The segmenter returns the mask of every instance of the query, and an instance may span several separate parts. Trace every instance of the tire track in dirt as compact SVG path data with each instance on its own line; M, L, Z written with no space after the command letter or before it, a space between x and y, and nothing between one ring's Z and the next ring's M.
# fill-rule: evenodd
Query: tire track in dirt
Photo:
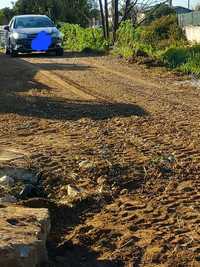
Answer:
M192 170L190 157L196 157L196 164L199 164L199 154L198 139L191 134L199 130L198 120L199 112L197 108L188 110L190 100L181 108L181 97L180 100L180 108L176 108L176 102L170 101L172 108L171 114L164 106L159 113L160 102L155 113L147 117L141 117L110 118L104 121L98 121L86 118L75 121L61 121L31 118L31 123L26 125L27 117L19 127L19 116L13 124L13 139L8 141L8 136L4 136L1 143L27 150L30 154L32 165L44 172L46 191L51 193L50 197L55 197L59 200L66 195L66 191L62 188L62 183L71 182L69 172L75 173L75 177L80 176L80 180L75 178L77 186L89 190L97 190L97 181L99 177L104 176L109 184L115 178L122 180L121 189L127 188L123 185L128 182L129 193L118 193L117 198L112 200L111 204L103 203L101 211L94 211L70 231L73 236L73 244L79 245L83 244L98 252L102 259L120 259L124 262L132 264L138 262L142 266L165 264L169 266L175 266L176 260L184 266L188 266L193 261L198 266L199 247L199 228L200 224L199 211L200 198L199 194L200 186L199 179ZM63 73L57 85L57 76L62 74L53 73L52 87L56 88L55 95L65 96L68 85L77 88L71 90L71 97L79 97L89 101L99 100L104 101L106 94L98 94L89 86L85 86L80 79L78 83ZM169 156L174 153L176 162L181 165L177 169L180 173L159 177L160 173L151 172L148 163L156 157L162 157L157 161L163 161L162 155ZM85 159L92 161L99 162L96 166L96 171L88 174L80 171L78 164ZM142 94L142 87L135 91L141 104L149 105L150 92L146 93L146 86L142 81L145 92ZM147 185L135 191L129 188L129 182L136 184L135 179L143 181L145 172L142 167L146 168L146 179ZM42 82L48 83L48 75L53 71L46 71L40 75L40 68L36 67L39 72L37 78ZM123 80L123 83L119 83L119 89L126 94L133 94L133 90L129 89L127 82ZM108 78L107 82L114 91L116 87L112 85L119 81L115 73L112 77L113 81ZM152 105L159 102L159 97L167 103L162 90L156 97ZM118 162L128 170L117 172L115 166ZM107 164L102 159L102 153L108 150ZM107 143L107 149L101 147ZM90 74L91 80L96 78ZM67 232L66 241L70 237ZM112 98L107 100L115 102ZM99 77L103 74L100 70ZM174 168L169 163L169 168ZM189 165L188 171L185 169ZM59 233L64 238L63 234Z
M120 197L113 203L106 206L101 213L95 215L92 219L88 219L83 227L77 227L74 231L75 235L74 239L76 243L81 244L83 235L90 240L92 245L95 240L95 236L98 232L102 235L107 233L110 237L108 244L112 252L111 259L120 259L122 254L124 260L128 260L133 257L135 246L137 246L142 255L140 263L141 266L149 266L152 264L160 264L164 262L167 257L172 266L176 266L176 260L180 261L177 254L181 254L183 249L187 249L188 253L192 258L194 266L198 266L199 246L199 240L200 234L199 230L200 222L199 206L200 202L200 195L198 190L200 185L198 182L188 181L176 185L172 182L166 189L164 193L158 197L151 199L145 198L139 195L134 197L134 195ZM129 263L136 264L137 260L133 258ZM184 262L184 266L188 266L184 257L180 260ZM84 229L90 229L88 233L85 233ZM115 242L116 246L112 246ZM106 252L104 256L106 259Z
M174 89L169 89L176 85L170 84L163 86L157 82L148 81L144 80L140 77L128 75L126 73L117 71L113 69L103 66L97 62L80 58L78 63L86 66L90 66L89 72L91 77L92 72L97 75L98 78L104 78L108 83L112 83L114 85L118 80L118 87L123 88L124 95L132 95L132 98L136 97L137 101L142 101L142 103L146 103L147 107L155 106L159 104L159 108L164 111L168 110L169 113L175 106L178 111L191 109L191 103L184 103L181 99L181 101L176 97L174 97ZM112 102L118 102L122 101L131 103L133 100L128 100L121 95L120 94L115 97L114 92L112 97L102 90L101 91L102 87L100 86L98 91L93 87L89 85L83 86L84 81L77 82L73 76L73 80L70 78L68 73L63 71L56 71L58 70L52 72L58 76L77 87L89 94L96 96L104 101L105 100ZM192 107L193 108L192 112L196 111L199 112L199 104L194 105L194 101L193 100ZM57 64L55 60L50 58L45 58L45 62L53 63ZM41 60L36 58L35 58L30 61L33 64L37 64ZM106 74L113 74L113 81L110 79L105 78L110 76ZM62 62L63 62L72 64L70 60L69 62L64 58ZM115 92L119 91L119 88L116 88ZM160 95L162 91L165 96ZM154 114L157 111L153 110ZM31 60L25 58L25 60ZM115 78L118 77L118 79Z
M200 111L199 106L195 106L195 109L191 110L191 106L193 106L193 103L187 104L183 104L178 101L178 99L174 101L164 97L162 98L158 93L154 96L156 97L156 101L160 101L160 98L164 103L168 102L171 105L175 105L180 104L180 110L185 111L186 111L185 117L182 113L182 117L177 118L175 122L177 124L178 124L186 126L191 126L191 117L193 122L196 121L196 125L194 125L194 127L199 126L199 115ZM137 77L133 77L124 73L114 70L113 68L111 69L103 65L101 65L96 62L92 61L91 65L96 67L96 68L118 76L124 79L126 79L135 83L139 85L139 89L141 85L145 85L145 88L152 89L155 91L154 89L161 90L169 90L170 86L171 85L167 85L167 87L163 89L161 86L154 83L148 81L148 85L147 86L147 82L142 80L143 79L137 79ZM173 147L174 153L175 154L177 159L182 161L191 163L191 158L193 157L196 159L200 158L200 148L196 148L186 147L182 145L181 144L180 148L176 146L175 142L172 147ZM157 137L154 133L152 136L148 134L149 128L146 133L144 132L142 136L144 142L148 142L159 143ZM152 98L152 93L148 93L146 89L145 91L146 97ZM87 63L87 64L91 62L90 60L82 60L81 58L81 63ZM162 139L162 143L166 144L166 145L170 146L170 143L166 143L164 139ZM126 88L131 94L132 92L131 88L130 90ZM135 90L133 90L137 92L139 91Z
M187 163L188 160L190 163L190 159L193 155L196 159L199 157L200 153L198 150L185 147L186 146L181 146L181 148L176 148L173 143L173 149L175 154L177 158L186 163ZM101 71L106 72L113 74L122 78L126 80L127 79L136 82L136 84L140 85L139 88L141 87L141 84L146 86L146 81L141 80L126 74L108 68L92 62L92 65L96 67L94 68L97 69L103 70ZM81 90L84 88L84 92L88 93L94 96L95 98L95 94L90 90L77 83L65 76L65 74L56 73L54 72L56 76L61 77L62 81L64 79L66 82L74 86L75 86ZM148 135L148 129L146 134L144 131L142 139L143 138L144 142L150 142L154 144L159 144L160 142L159 138L154 134L151 136ZM170 105L174 105L179 103L180 102L174 101L170 101L164 97L162 98L158 95L159 99L156 96L155 102L162 101L161 104L164 103L168 102ZM185 121L186 117L182 120L176 120L176 124L178 123L183 124L183 120L185 125L190 125L190 120L189 122L191 115L186 114L188 118L189 117L187 121ZM156 89L160 90L160 85L154 84L156 83L149 83L148 81L148 90L157 88ZM185 110L189 108L191 106L184 104L180 103L180 107L181 110ZM151 98L152 97L152 93L148 93L146 89L144 94L143 92L142 94L143 96ZM161 138L162 145L169 145L169 143L162 139ZM126 87L125 90L129 93L133 93L133 90ZM143 90L142 87L141 89L137 90L138 89L134 90L137 94ZM88 61L81 60L81 63L88 63ZM114 100L110 98L106 96L107 100L112 101ZM98 94L98 98L103 99L106 97L102 98L101 94L100 97ZM181 153L183 149L185 149L185 153ZM192 110L193 117L193 121L194 119L194 112ZM149 151L147 148L146 153L147 155ZM93 71L94 67L90 70ZM124 87L126 84L125 82ZM133 156L135 156L134 153ZM198 112L197 115L198 117Z
M55 74L51 71L43 70L41 68L37 67L33 64L31 62L23 61L21 59L20 64L24 64L26 66L30 69L35 70L36 74L34 78L38 81L54 88L54 89L58 88L63 92L64 89L66 95L68 90L73 94L76 96L80 97L81 99L90 100L94 100L95 98L91 95L83 91L80 86L76 86L76 84L74 83L68 83ZM59 91L56 91L56 93L59 97ZM15 59L16 64L19 62L17 61L19 60Z
M176 157L182 161L188 162L187 161L188 159L190 163L190 159L193 155L196 159L200 156L198 150L193 149L182 146L181 147L180 149L175 147L173 143L174 154L175 152ZM157 144L162 143L164 146L165 142L163 139L159 140L159 139L155 134L149 135L148 131L150 130L148 128L147 132L145 131L142 136L143 140L143 143L151 142L153 144ZM82 89L81 85L71 80L63 75L61 78L61 82L63 79L72 86L78 89L78 94ZM83 96L87 98L89 94L89 97L91 93L88 89L84 88L83 92L87 94ZM53 74L53 80L55 83L57 82L56 78L61 77L57 74L55 74L55 77ZM107 71L112 72L113 70L108 69L108 68L103 66L102 69ZM124 74L114 71L114 73L119 76L119 74L121 78ZM46 79L49 72L42 72ZM125 74L125 79L126 78L133 80L133 78L129 76L131 75L126 76ZM185 119L183 123L190 125L189 121L186 123ZM146 149L145 153L148 154L150 150ZM182 124L182 120L178 121L175 122L178 123ZM47 129L47 136L49 132L50 135L51 134L50 130L48 131ZM60 85L63 85L63 82L60 83L60 80L58 79ZM135 155L136 154L132 154L133 159ZM98 64L94 65L98 68ZM91 95L95 97L94 93ZM112 102L112 99L108 100ZM167 142L166 145L170 145ZM41 133L45 133L43 132L41 131ZM126 157L128 158L130 155ZM185 150L184 152L182 151Z

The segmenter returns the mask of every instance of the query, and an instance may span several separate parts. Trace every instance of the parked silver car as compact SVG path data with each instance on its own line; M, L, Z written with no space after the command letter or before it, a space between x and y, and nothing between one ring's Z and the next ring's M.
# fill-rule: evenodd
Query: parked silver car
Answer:
M6 54L10 54L12 56L16 56L20 53L29 53L37 51L47 52L50 51L54 51L57 56L62 56L64 52L62 45L62 35L60 31L59 31L51 20L51 19L44 15L22 15L13 17L8 26L4 26L4 30L6 30Z

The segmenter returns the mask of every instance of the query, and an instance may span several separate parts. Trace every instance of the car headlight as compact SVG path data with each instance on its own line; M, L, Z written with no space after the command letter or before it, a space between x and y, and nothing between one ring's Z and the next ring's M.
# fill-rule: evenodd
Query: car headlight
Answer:
M27 38L27 34L14 32L12 35L13 38L16 39L22 39Z
M57 38L62 39L63 38L63 34L59 31L54 31L56 32L53 32L51 36L53 37L51 38Z

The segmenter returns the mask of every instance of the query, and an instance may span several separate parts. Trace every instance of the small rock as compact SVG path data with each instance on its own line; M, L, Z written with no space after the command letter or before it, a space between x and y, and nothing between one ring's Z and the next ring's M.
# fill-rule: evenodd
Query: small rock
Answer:
M160 167L160 172L165 175L167 175L168 173L168 175L173 173L173 170L170 168L163 166L164 167Z
M182 184L181 182L177 188L178 191L190 192L194 190L194 186L192 181L190 180L188 181L183 181Z
M176 159L174 155L170 155L169 157L168 155L168 160L171 164L172 163L176 161Z
M103 184L99 187L98 192L101 193L106 193L111 191L110 187L108 185L104 184Z
M200 247L195 247L191 249L194 253L196 253L200 254Z
M14 180L14 179L9 176L6 175L0 178L0 185L3 186L13 186L15 181Z
M87 160L85 160L79 163L79 168L83 170L89 170L94 168L95 166L94 162L91 162Z
M97 180L97 182L99 185L103 185L107 183L105 182L107 182L105 178L101 176L101 178L100 176Z
M121 190L120 195L124 195L128 194L128 189L124 188L126 189Z
M149 264L150 263L157 263L159 262L159 258L160 258L162 254L163 248L159 246L149 246L151 247L147 247L144 257L144 262Z
M68 196L72 197L76 197L77 195L81 193L81 191L77 188L74 186L68 185L67 188L67 192Z
M5 197L0 198L0 204L9 203L16 203L17 201L17 199L13 196L8 194L4 196Z

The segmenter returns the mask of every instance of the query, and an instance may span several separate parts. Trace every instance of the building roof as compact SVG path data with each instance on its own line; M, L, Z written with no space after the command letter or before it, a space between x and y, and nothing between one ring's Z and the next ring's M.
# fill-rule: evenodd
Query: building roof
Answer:
M192 12L192 10L191 9L180 6L173 6L175 7L171 7L176 11L177 14L184 14Z

